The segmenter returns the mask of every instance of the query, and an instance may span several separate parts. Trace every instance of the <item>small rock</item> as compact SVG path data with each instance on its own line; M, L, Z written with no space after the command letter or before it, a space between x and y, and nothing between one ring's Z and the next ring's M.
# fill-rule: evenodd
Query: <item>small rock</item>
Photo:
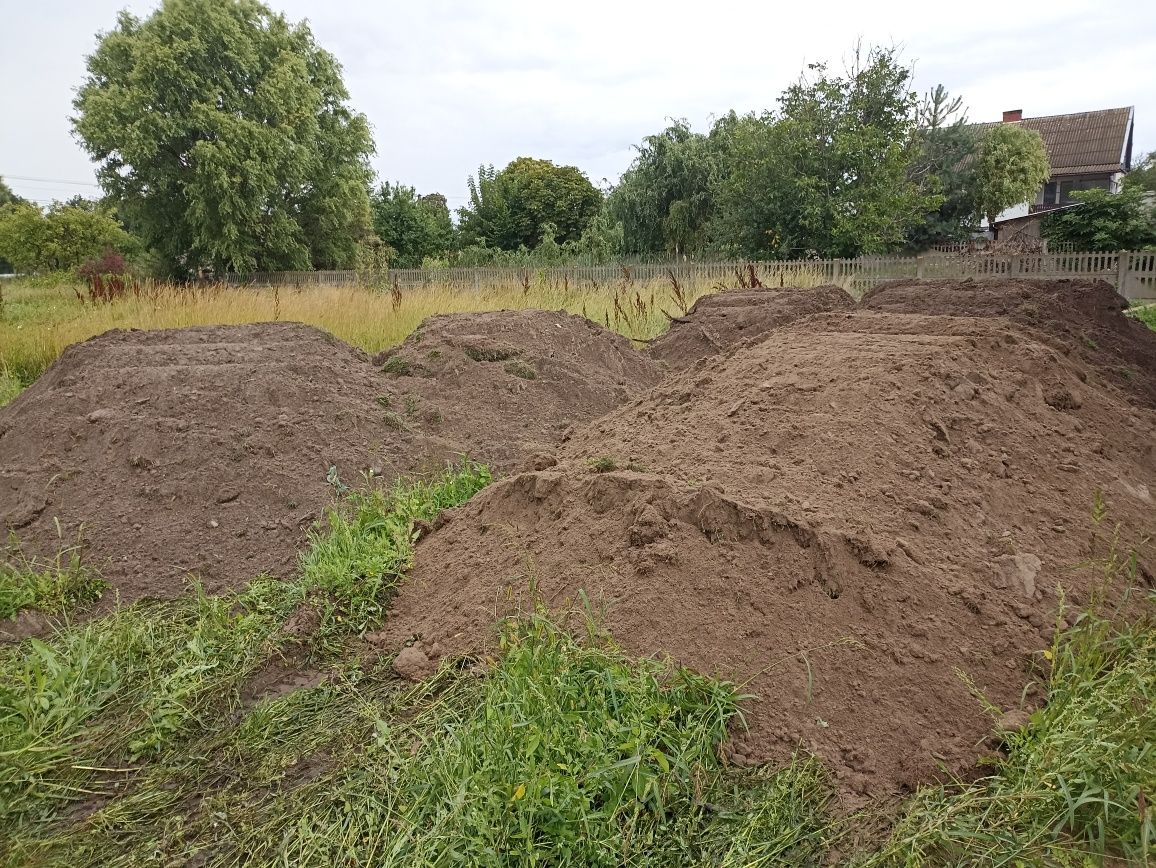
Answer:
M208 523L209 528L219 528L219 522L215 519L211 519Z
M1021 709L1013 709L1002 714L997 720L995 724L995 728L998 733L1013 733L1025 727L1030 721L1031 715L1028 711Z
M111 409L103 408L92 411L85 417L87 422L92 424L109 421L114 417L114 413Z

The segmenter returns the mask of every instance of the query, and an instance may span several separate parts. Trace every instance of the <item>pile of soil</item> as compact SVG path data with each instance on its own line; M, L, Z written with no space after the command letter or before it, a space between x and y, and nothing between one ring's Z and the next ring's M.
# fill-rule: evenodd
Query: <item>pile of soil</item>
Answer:
M1100 377L1147 406L1156 408L1156 346L1149 327L1121 314L1130 304L1104 280L1051 280L1010 279L997 281L984 280L896 281L884 283L865 294L859 306L865 309L897 313L984 317L1005 317L1034 332L1038 339L1081 361Z
M393 389L403 397L395 413L410 408L417 417L434 426L446 442L490 464L498 472L508 472L538 451L552 450L571 427L604 414L660 381L660 367L637 352L629 341L580 316L536 310L434 316L426 320L402 345L378 355L373 361L391 376Z
M419 545L416 564L375 644L423 660L487 649L495 641L494 620L540 597L557 611L576 605L581 590L606 613L604 625L628 651L669 655L686 666L734 680L758 697L745 708L749 730L733 733L730 755L741 764L787 760L799 745L825 758L850 799L906 792L946 769L963 775L973 768L992 725L961 673L1003 710L1015 711L1053 633L1061 584L1070 605L1085 603L1100 577L1072 566L1103 553L1114 521L1133 532L1124 544L1156 531L1156 413L1093 383L1079 357L1064 355L1009 317L950 317L853 311L802 318L768 334L761 343L706 360L574 434L558 451L556 465L499 482L454 514ZM1096 535L1089 525L1097 492L1102 492L1111 517ZM1140 582L1153 583L1151 544L1140 549ZM1029 690L1027 708L1043 700Z
M624 340L580 319L541 312L442 316L430 321L395 354L422 363L421 377L383 373L361 352L308 325L277 323L154 331L114 331L69 348L42 377L0 414L0 530L14 533L27 553L50 557L64 545L81 543L85 560L114 587L103 603L178 596L191 573L212 593L241 585L262 573L286 578L293 571L308 529L334 494L326 478L332 466L352 486L369 470L389 482L400 474L431 472L466 452L502 471L559 442L566 427L599 416L656 379L655 364L638 357ZM464 353L476 350L510 355L506 362L474 361Z
M855 303L853 298L840 287L828 285L815 288L752 289L728 291L705 296L696 301L686 316L674 319L668 332L655 340L650 346L649 354L676 370L683 370L702 358L732 351L742 345L757 343L769 333L801 317L820 312L852 308Z

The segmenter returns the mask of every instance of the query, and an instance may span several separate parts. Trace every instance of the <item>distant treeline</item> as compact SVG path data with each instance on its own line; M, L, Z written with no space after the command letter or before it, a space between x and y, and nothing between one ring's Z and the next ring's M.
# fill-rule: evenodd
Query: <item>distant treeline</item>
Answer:
M115 28L101 35L74 103L74 131L96 163L104 195L99 201L75 200L46 209L20 200L0 181L0 270L43 271L117 266L180 279L198 274L357 268L376 272L390 267L585 264L678 257L774 259L849 257L914 250L971 237L983 219L1033 197L1049 171L1040 135L1011 124L982 128L968 123L962 102L939 86L921 99L911 88L911 71L891 48L862 47L841 72L814 63L779 96L775 109L743 115L730 111L701 133L679 120L638 144L636 158L614 186L600 191L579 168L523 156L501 169L483 165L469 180L469 202L453 216L443 195L376 180L368 162L375 148L367 119L351 108L337 59L318 46L306 23L291 23L255 0L224 4L208 0L170 0L144 20L122 11ZM1156 240L1151 204L1139 192L1154 187L1151 155L1126 198L1088 192L1094 227L1080 214L1048 226L1057 241L1077 241L1088 249L1137 248Z

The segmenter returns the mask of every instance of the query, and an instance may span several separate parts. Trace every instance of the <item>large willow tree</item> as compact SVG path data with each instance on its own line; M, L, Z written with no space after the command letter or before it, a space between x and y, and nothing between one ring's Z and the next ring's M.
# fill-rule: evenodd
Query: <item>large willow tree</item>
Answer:
M366 117L351 110L338 61L317 45L307 25L290 23L255 0L168 0L144 21L122 11L114 30L100 35L97 49L87 60L88 75L75 100L74 129L99 168L97 175L128 227L155 251L174 275L205 266L241 272L350 266L369 225L367 188L372 141Z

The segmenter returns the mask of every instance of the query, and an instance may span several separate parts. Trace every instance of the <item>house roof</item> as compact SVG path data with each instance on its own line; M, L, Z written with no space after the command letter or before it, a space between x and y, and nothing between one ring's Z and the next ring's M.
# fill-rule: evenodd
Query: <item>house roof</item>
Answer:
M1008 122L1039 131L1048 153L1053 177L1080 174L1124 172L1130 170L1134 110L1131 106L1112 109L1029 118ZM999 124L995 122L975 125L981 131Z

